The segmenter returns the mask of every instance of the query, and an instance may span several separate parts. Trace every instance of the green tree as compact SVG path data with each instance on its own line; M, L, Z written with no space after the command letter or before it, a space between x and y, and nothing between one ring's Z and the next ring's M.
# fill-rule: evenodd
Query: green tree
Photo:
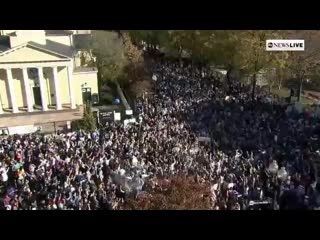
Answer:
M228 70L234 68L237 63L238 65L237 57L239 42L239 31L225 30L215 30L217 31L212 31L211 35L209 38L208 46L210 47L211 51L209 51L210 57L213 62L218 65L224 65L227 69Z
M212 65L225 68L227 71L227 79L230 80L232 75L236 72L240 70L241 62L240 53L240 49L241 37L240 35L241 31L229 30L203 30L200 34L200 39L197 43L199 55L200 58L204 58L206 62Z
M275 69L275 77L271 83L272 84L271 88L272 87L276 84L279 91L281 89L284 80L288 80L290 77L290 73L288 69L289 63L289 53L287 52L280 52L275 54L276 57L273 62L273 66Z
M129 83L135 82L143 79L144 75L145 75L144 66L144 61L143 54L142 50L138 48L135 44L133 44L132 40L129 34L127 33L123 33L122 35L123 43L125 51L125 55L128 61L127 68L126 68L129 79Z
M297 101L300 101L300 98L304 80L310 77L315 70L319 67L320 47L320 31L316 30L293 30L288 32L288 36L293 39L305 39L305 51L300 51L290 52L288 60L288 68L292 74L294 78L298 80L299 84L297 88L298 92Z
M190 58L194 62L205 62L207 56L204 51L205 47L205 43L207 35L205 35L203 31L199 30L174 30L169 32L169 42L163 47L166 49L166 53L179 58L186 57Z
M170 30L172 31L168 31L168 36L167 41L162 42L162 44L161 46L164 50L165 55L169 57L172 57L181 59L183 55L183 51L186 47L185 45L184 47L184 42L187 38L186 37L186 31L184 30Z
M90 132L94 131L96 128L96 120L93 114L90 104L85 104L84 107L84 114L83 119L77 120L72 122L72 129L75 130L84 130Z
M249 73L252 77L252 92L251 96L253 101L255 97L256 86L257 82L257 75L262 69L269 68L273 63L278 58L279 54L270 51L266 51L266 39L278 39L282 37L283 32L274 30L248 30L242 31L239 35L241 38L241 43L239 47L240 58L241 60L241 64L240 68Z
M141 46L141 42L144 41L147 45L148 50L152 50L155 51L157 46L162 46L166 45L168 40L169 40L168 35L168 30L128 30L129 34L132 40L136 45Z
M100 31L93 31L93 55L97 58L95 63L98 69L98 76L100 83L100 87L106 80L115 81L119 79L124 78L126 75L125 68L128 62L125 54L125 50L124 46L117 33L109 31L104 31L98 30Z
M88 131L94 131L96 128L96 120L93 114L92 109L90 104L88 104L85 107L84 112L84 116L83 120L84 122L84 129Z

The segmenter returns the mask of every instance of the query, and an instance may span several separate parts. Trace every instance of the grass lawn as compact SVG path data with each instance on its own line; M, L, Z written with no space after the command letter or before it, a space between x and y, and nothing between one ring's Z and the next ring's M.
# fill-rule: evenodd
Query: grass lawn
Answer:
M275 89L271 89L271 91L272 93L277 95L281 97L288 97L290 93L290 90L286 88L277 89L273 88ZM311 100L307 98L303 95L301 95L301 99L300 100L302 104L312 104L315 103ZM294 97L293 96L292 101L296 101L296 99L298 98Z

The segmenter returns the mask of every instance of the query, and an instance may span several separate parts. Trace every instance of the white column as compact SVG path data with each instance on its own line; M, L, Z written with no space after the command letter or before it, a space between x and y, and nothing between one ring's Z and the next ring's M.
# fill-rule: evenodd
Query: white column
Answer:
M16 101L15 95L14 86L12 75L12 73L11 69L6 69L7 77L8 81L9 93L11 99L12 111L13 113L17 113L18 111L18 107Z
M31 88L29 83L29 79L27 71L27 68L23 68L22 70L23 76L23 80L25 91L27 103L28 112L32 112L33 110L33 105L31 92Z
M55 67L57 66L53 67L53 76L54 84L55 94L56 108L57 110L61 110L62 108L60 96L59 82L58 75L57 67Z
M39 81L41 96L42 105L42 109L43 111L47 111L48 110L48 106L45 92L47 91L45 85L43 74L43 70L42 67L38 67L38 71Z
M0 114L3 114L2 101L1 94L0 97Z
M69 87L69 91L70 99L71 109L75 109L76 108L75 103L74 88L73 83L72 72L72 68L71 66L67 66L68 78Z

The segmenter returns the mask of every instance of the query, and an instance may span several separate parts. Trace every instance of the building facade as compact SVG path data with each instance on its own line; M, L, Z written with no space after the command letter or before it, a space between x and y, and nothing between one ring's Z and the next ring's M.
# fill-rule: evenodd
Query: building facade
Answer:
M81 112L83 104L88 101L93 101L97 102L98 91L97 72L96 68L87 68L81 59L82 53L88 51L74 46L80 45L75 42L83 37L88 38L91 32L79 33L75 30L0 30L0 128L11 127L16 127L20 125L19 121L16 121L18 117L32 116L33 121L28 122L28 129L32 125L43 124L47 124L46 115L50 114L54 114L60 122L64 121L68 122L81 117ZM65 117L68 111L71 113L78 112L77 117Z

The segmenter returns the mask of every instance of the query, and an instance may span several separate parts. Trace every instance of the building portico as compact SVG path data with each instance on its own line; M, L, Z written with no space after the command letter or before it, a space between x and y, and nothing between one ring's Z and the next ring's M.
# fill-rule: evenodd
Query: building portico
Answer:
M17 68L16 66L12 66L4 68L0 65L0 69L5 71L7 85L6 89L8 98L6 102L1 95L0 114L3 114L4 109L11 109L12 113L17 113L21 111L21 108L26 108L26 112L33 112L37 104L32 92L32 88L40 87L41 107L43 111L48 111L48 106L55 106L56 110L62 110L62 97L60 93L59 84L58 66L52 66L38 67L31 66L29 67L25 66ZM60 67L62 71L66 67L68 75L68 87L69 103L64 103L64 105L69 104L71 109L76 109L75 101L73 85L73 77L70 73L71 66L66 65L61 67ZM28 69L34 69L34 67L37 71L37 79L35 84L32 84L29 77ZM22 72L18 75L22 76L22 79L13 79L13 71L18 71ZM52 78L48 77L46 80L44 77L44 68L47 68L47 72L51 73ZM23 97L22 101L17 101L16 96L18 92ZM54 100L48 100L48 88L49 90L49 94L54 96ZM50 92L50 86L53 85L53 93ZM18 80L21 82L18 84L14 83Z
M69 105L69 109L76 109L76 103L72 70L72 59L65 56L59 56L63 59L52 59L48 52L49 58L38 59L38 61L28 61L28 58L22 62L20 61L4 62L2 58L3 54L0 54L0 87L4 87L6 94L1 95L0 114L3 114L7 112L16 113L23 111L32 112L38 108L36 107L41 107L41 111L48 111L49 109L62 110L63 106L65 107ZM67 80L67 84L63 84L62 90L60 85L61 77L63 81ZM8 54L3 56L6 57L11 53L7 53Z
M98 92L97 69L93 67L89 67L81 57L81 53L90 51L90 48L84 48L79 42L81 43L82 38L74 38L74 33L70 31L58 30L15 30L8 32L0 31L0 134L3 128L7 128L9 133L24 132L32 131L36 128L43 127L43 131L48 131L57 130L61 124L68 128L70 127L70 122L77 119L81 119L83 115L83 104L88 103L98 103Z

